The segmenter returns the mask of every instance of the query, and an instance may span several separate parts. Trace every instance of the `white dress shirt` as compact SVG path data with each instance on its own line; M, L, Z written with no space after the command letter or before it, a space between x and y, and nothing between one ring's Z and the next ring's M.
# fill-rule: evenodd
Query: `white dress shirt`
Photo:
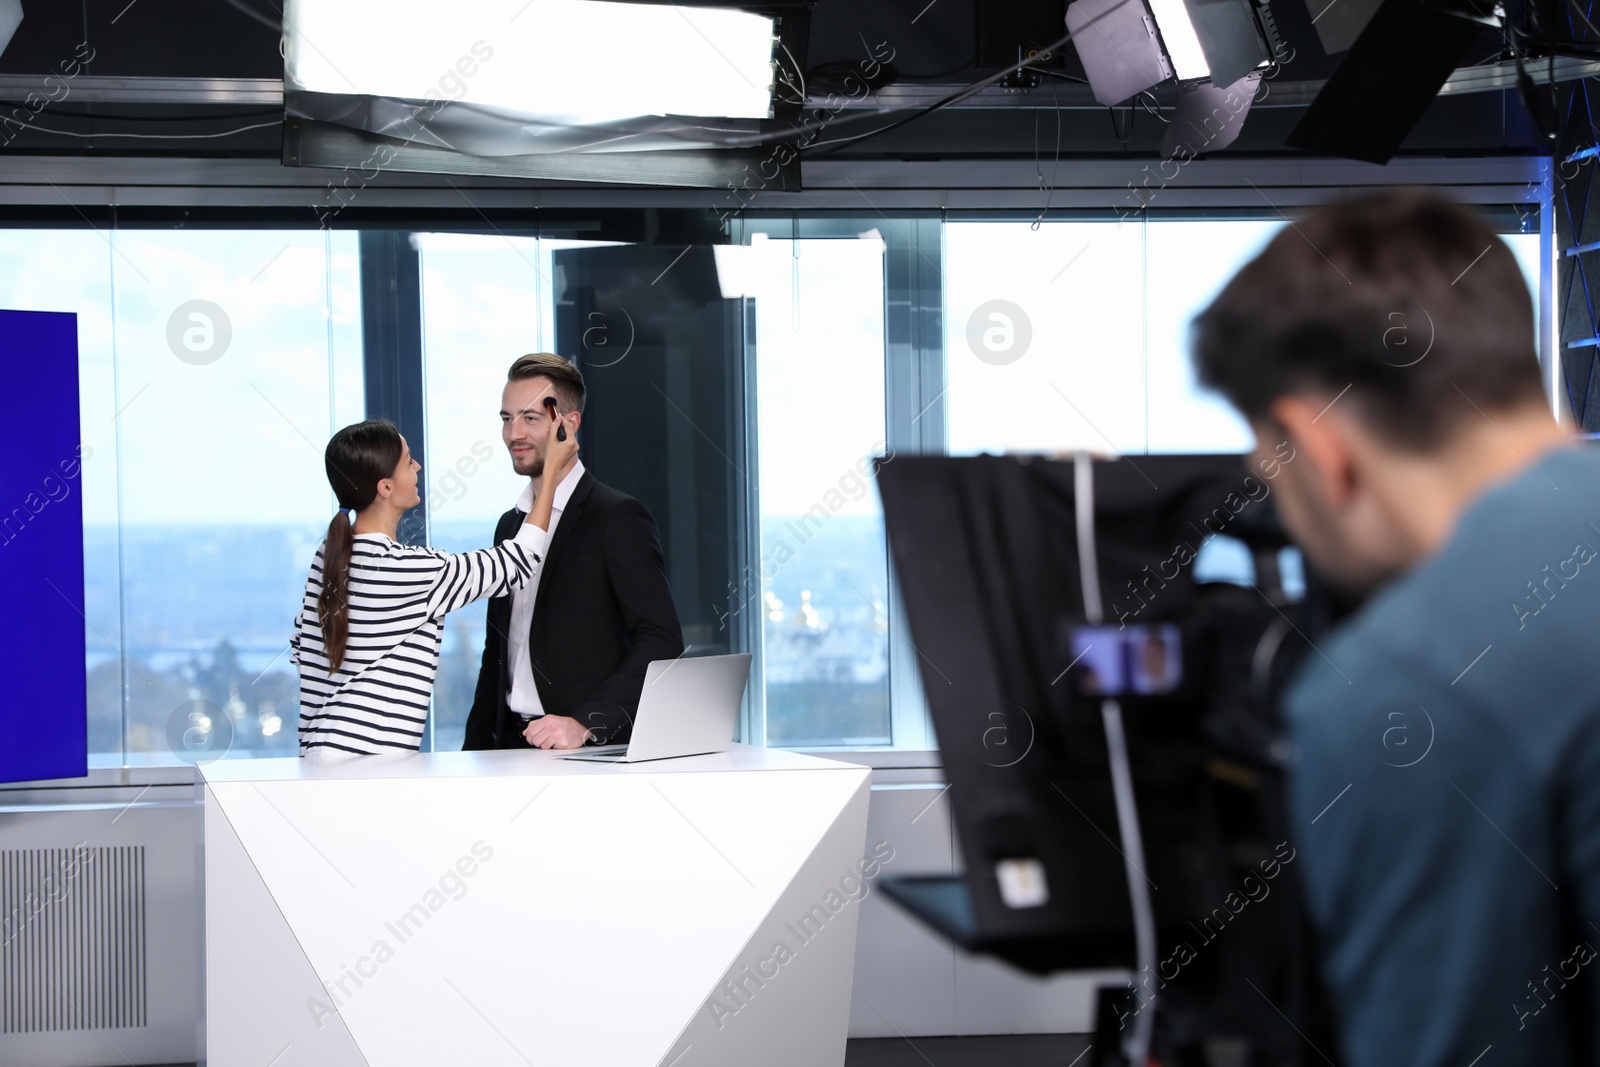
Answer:
M510 661L511 690L508 696L508 705L513 712L525 719L543 716L544 711L533 676L529 646L531 622L540 581L544 569L541 565L528 583L513 592L508 638ZM552 543L564 509L585 469L581 460L577 460L573 468L556 488L546 544ZM535 499L531 479L517 500L516 508L525 513L531 511Z

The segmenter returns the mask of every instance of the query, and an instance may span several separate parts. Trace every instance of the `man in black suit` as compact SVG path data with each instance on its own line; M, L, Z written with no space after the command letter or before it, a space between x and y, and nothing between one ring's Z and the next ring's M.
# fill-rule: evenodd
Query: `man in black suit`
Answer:
M485 647L474 700L465 729L464 750L529 747L571 749L590 744L626 743L650 661L679 657L685 650L653 517L642 503L597 481L574 455L557 489L546 556L530 587L489 600ZM524 355L511 365L502 400L503 436L516 472L530 479L517 506L500 517L494 543L510 537L523 520L545 474L543 444L551 412L546 398L553 398L562 414L584 410L584 382L579 370L559 354Z

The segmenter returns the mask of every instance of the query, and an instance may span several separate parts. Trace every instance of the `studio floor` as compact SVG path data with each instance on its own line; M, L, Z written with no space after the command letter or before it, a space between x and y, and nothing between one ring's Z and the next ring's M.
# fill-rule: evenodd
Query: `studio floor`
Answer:
M1089 1035L1063 1034L1059 1035L1024 1035L850 1039L847 1044L845 1067L1036 1067L1088 1067ZM171 1064L164 1067L197 1067L193 1064Z
M1090 1036L1078 1034L1025 1035L851 1039L847 1045L845 1067L997 1067L1086 1067Z

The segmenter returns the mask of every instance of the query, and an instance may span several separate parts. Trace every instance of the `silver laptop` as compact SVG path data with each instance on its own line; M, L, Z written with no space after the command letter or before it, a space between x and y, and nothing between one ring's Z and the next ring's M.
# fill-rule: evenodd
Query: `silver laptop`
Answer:
M652 661L648 666L629 744L581 749L561 757L574 760L631 763L723 751L731 747L751 663L750 653Z

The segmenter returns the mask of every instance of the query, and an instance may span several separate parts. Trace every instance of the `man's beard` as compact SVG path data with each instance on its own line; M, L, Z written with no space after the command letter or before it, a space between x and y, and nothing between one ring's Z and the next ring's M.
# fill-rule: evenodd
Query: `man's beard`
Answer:
M535 478L541 477L544 473L545 459L542 454L531 453L531 465L523 470L514 459L514 471L520 475ZM524 459L524 463L529 462Z

